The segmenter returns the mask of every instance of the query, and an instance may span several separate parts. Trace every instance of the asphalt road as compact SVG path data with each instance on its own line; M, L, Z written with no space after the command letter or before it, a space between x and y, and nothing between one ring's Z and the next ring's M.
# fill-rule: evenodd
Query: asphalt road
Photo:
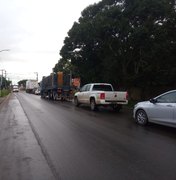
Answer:
M25 126L30 134L18 140L20 145L20 150L18 153L18 148L14 141L12 145L16 146L15 150L19 156L25 159L26 167L22 175L19 176L22 180L25 175L29 177L27 169L30 169L30 179L53 179L68 180L139 180L154 180L158 179L163 180L176 180L176 132L174 128L151 124L147 127L143 127L136 125L132 118L132 112L126 109L119 113L114 112L110 109L101 109L97 112L91 112L89 107L84 106L77 108L70 102L51 101L42 99L38 96L24 93L15 93L6 103L7 105L0 114L0 121L5 123L12 116L8 106L12 108L15 102L17 109L12 112L19 124L26 119L21 125ZM3 160L2 156L6 152L0 153L0 169L5 166L1 163L8 159ZM21 144L26 144L25 152ZM6 172L19 169L11 167L12 168ZM1 150L3 139L1 138L0 145ZM18 130L18 136L23 131ZM9 157L14 161L15 157ZM0 137L3 137L2 133L0 133ZM34 171L38 168L38 173ZM4 177L7 176L4 171ZM9 131L6 128L6 133ZM32 143L32 149L30 146ZM24 156L25 153L28 155ZM20 156L20 151L22 155Z

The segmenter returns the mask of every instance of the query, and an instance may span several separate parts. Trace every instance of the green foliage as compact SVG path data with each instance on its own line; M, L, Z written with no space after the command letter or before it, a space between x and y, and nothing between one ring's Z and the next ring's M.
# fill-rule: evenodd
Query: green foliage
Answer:
M11 82L12 81L7 80L6 78L2 77L2 82L1 89L6 88L8 88L10 86ZM0 78L1 78L1 77L0 76Z
M53 70L69 71L71 70L75 75L80 76L83 84L89 82L108 82L119 87L129 87L134 86L144 88L151 86L170 86L174 84L176 86L175 80L176 68L176 25L176 6L175 1L171 0L103 0L100 2L90 6L83 10L82 14L77 23L76 21L68 33L68 37L65 38L64 45L60 52L61 58L55 66Z
M25 79L20 81L19 80L18 85L20 86L23 85L21 86L26 87L26 83L27 79Z
M4 97L8 95L10 92L10 90L8 89L4 89L0 90L0 97Z

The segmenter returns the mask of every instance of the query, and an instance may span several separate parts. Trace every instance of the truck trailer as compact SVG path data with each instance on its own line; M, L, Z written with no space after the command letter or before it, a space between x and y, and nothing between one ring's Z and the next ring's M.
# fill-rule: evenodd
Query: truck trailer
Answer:
M39 85L38 86L38 81L36 80L27 80L26 83L26 92L29 93L34 93L36 89L37 89Z
M43 77L41 83L40 81L41 91L41 97L44 98L48 98L54 100L69 100L73 98L74 92L78 87L79 89L80 83L80 79L78 78L72 78L72 75L70 74L66 74L62 72L59 72L55 73L51 73L49 76Z

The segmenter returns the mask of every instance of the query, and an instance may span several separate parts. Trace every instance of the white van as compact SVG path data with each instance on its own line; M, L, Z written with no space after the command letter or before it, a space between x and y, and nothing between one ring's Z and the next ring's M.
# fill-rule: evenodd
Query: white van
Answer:
M19 90L18 85L13 85L12 91L15 92L19 92Z

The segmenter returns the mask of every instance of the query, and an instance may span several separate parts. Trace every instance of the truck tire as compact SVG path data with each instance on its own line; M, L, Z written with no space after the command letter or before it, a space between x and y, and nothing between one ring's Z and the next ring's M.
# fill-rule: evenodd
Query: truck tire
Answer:
M58 98L58 96L57 92L53 92L53 99L55 102Z
M49 92L49 100L53 100L53 96L52 92Z
M80 104L77 97L74 97L74 103L77 108Z
M97 109L96 102L95 104L95 100L96 99L92 98L90 100L90 107L92 111L96 111Z
M42 98L46 98L46 93L43 92L41 95Z

